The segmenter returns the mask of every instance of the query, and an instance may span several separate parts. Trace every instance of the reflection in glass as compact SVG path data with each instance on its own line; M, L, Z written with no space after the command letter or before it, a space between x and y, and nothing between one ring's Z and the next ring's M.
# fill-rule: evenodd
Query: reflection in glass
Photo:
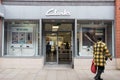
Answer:
M80 55L83 56L92 56L92 52L93 54L92 49L93 44L97 41L97 38L101 37L104 42L105 40L105 28L104 27L100 28L102 27L98 28L84 27L79 27L79 30L77 34L77 44L78 42L77 47L78 51L77 49L77 55L80 56Z
M12 42L13 44L17 44L18 42L18 32L12 32Z
M92 28L82 28L83 34L82 35L83 39L82 37L83 41L82 39L83 43L83 46L92 46L94 42L95 44L96 40L95 35L95 30Z
M19 32L19 44L25 44L25 32Z
M32 33L26 33L26 44L32 44Z
M56 48L57 42L57 34L55 33L47 33L46 36L46 62L57 62Z

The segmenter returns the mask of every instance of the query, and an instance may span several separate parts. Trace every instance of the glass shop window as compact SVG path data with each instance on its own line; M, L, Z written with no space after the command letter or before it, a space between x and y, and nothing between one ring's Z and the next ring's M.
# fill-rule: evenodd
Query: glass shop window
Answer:
M26 44L32 44L32 33L26 33Z
M93 56L93 46L94 44L97 40L97 38L101 37L103 42L104 42L106 43L109 50L112 55L114 55L114 54L113 50L114 52L113 39L114 39L112 35L114 34L113 32L112 25L112 21L78 21L77 30L77 55L75 56Z
M12 32L12 44L32 44L32 32L27 33L29 32Z

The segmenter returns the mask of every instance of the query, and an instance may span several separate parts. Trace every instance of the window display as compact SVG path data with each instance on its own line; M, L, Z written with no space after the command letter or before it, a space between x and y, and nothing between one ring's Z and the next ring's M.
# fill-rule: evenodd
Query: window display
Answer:
M21 44L25 44L25 32L19 32L19 42L17 43Z
M96 41L95 36L95 30L91 28L82 28L82 33L83 31L82 36L83 41L82 39L83 43L82 45L85 46L92 46L95 41Z
M83 41L82 39L83 43L83 46L92 46L96 41L98 37L101 37L104 42L105 40L105 34L104 36L105 32L105 28L82 28L82 33L83 31L82 35L83 39L82 37Z
M100 24L82 24L78 26L77 29L77 55L80 56L93 56L93 47L92 49L93 44L98 40L96 39L100 37L100 39L101 37L103 42L108 41L106 40L107 38L106 39L107 35L108 34L104 34L107 32L107 26L105 24L101 26Z
M32 33L26 33L26 44L32 44Z
M104 40L102 41L105 41L105 30L104 32L105 28L99 28L101 29L97 28L82 28L82 48L81 46L82 49L80 53L79 54L84 56L88 55L86 56L92 56L93 52L93 48L92 47L95 42L96 42L98 37L100 37Z
M13 27L11 28L13 32L12 33L12 44L32 44L32 33L33 29L32 28L24 27Z
M12 32L12 44L17 44L18 42L18 32Z
M35 21L31 20L9 20L11 21L7 20L9 21L5 21L5 25L4 38L5 42L4 40L5 45L3 46L5 46L4 49L5 53L4 51L5 54L3 55L10 56L35 56L39 55L38 53L39 49L38 48L40 45L37 43L41 41L37 40L39 39L39 30L38 28L39 20Z

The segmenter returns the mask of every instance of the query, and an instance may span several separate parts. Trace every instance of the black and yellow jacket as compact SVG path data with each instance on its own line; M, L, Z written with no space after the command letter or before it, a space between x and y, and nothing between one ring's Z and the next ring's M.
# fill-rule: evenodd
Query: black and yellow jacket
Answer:
M106 44L104 42L100 41L99 41L95 43L93 47L93 53L94 61L96 66L105 66L106 62L105 58L107 58L105 57L111 58L111 54L110 54L108 49L107 48Z

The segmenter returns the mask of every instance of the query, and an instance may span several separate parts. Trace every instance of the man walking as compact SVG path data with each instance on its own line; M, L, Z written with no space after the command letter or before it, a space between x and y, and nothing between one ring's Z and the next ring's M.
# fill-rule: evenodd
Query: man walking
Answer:
M105 64L108 57L111 61L112 59L111 54L110 54L108 49L107 48L106 44L103 42L102 43L102 38L98 38L97 42L94 44L93 49L93 53L94 63L97 67L97 72L95 77L93 78L96 80L103 80L101 77L102 72L104 72L105 66Z

